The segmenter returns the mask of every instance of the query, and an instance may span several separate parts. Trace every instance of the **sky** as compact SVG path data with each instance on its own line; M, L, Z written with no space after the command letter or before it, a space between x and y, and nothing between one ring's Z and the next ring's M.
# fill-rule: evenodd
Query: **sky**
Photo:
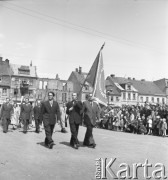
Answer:
M30 65L31 61L37 68L38 77L46 77L55 78L56 74L59 74L59 77L66 80L77 67L81 66L84 73L89 71L103 43L106 42L102 52L104 65L105 77L114 74L119 77L130 77L138 79L145 79L151 81L163 78L168 78L168 0L46 0L0 0L0 55L4 59L9 59L12 64Z

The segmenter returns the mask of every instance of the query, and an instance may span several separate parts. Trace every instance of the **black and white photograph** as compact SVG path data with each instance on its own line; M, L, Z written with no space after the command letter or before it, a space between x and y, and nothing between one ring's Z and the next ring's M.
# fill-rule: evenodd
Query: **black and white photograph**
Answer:
M91 180L102 179L113 180L117 179L134 180L168 180L168 0L0 0L0 180Z

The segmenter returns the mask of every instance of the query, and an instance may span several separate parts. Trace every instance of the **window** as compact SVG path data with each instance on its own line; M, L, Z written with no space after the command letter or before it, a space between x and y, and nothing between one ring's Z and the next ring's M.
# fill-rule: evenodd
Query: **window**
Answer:
M130 90L131 90L131 85L127 85L127 89Z
M133 94L133 100L136 100L136 96L137 95Z
M85 90L89 90L89 86L86 85L85 88Z
M47 81L44 81L43 85L43 89L47 89Z
M166 99L162 98L162 103L165 104L165 100Z
M0 82L2 82L2 77L0 75Z
M154 97L152 97L151 100L154 104Z
M159 98L157 98L157 103L159 103Z
M146 97L146 102L150 101L149 100L149 97Z
M39 81L39 89L42 89L42 81Z
M112 95L111 98L112 103L114 100Z
M30 79L29 81L29 85L32 86L33 84L33 80Z
M141 102L143 102L143 97L140 97Z
M116 97L116 101L118 102L119 101L119 97Z
M131 95L132 94L128 93L128 100L131 100Z
M7 89L5 88L2 89L2 94L3 96L7 96Z
M127 99L126 98L126 93L124 91L123 96L123 100Z

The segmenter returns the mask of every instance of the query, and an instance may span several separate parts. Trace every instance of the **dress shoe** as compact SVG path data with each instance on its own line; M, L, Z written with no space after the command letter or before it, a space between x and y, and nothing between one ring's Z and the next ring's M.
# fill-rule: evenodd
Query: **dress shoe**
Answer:
M91 148L95 148L96 146L96 144L93 144L89 146Z
M78 148L77 144L74 144L73 148L74 146L74 149L78 149Z
M49 149L52 149L54 145L54 143L52 142L49 144L48 145Z

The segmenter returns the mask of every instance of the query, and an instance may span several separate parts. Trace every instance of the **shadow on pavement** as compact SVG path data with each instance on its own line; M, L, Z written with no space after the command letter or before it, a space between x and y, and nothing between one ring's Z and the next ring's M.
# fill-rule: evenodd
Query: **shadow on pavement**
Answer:
M70 143L68 142L63 141L63 142L58 143L61 144L71 147ZM79 142L79 146L82 147L87 147L83 145L83 142Z
M48 148L45 144L45 142L38 142L37 145L40 145L46 148Z

